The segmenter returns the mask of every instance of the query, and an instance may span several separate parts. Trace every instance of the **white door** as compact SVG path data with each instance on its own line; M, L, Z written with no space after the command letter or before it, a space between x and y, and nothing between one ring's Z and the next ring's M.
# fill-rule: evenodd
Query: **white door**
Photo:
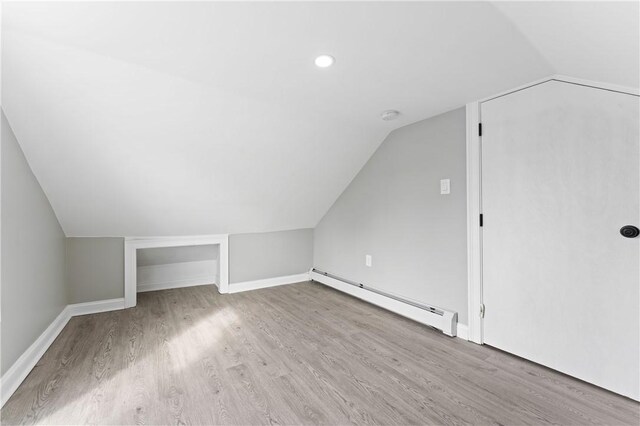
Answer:
M551 81L481 103L481 119L483 243L482 250L484 320L483 327L485 343L637 400L640 396L640 238L625 238L619 231L626 224L640 227L639 122L639 97L632 95L557 81Z

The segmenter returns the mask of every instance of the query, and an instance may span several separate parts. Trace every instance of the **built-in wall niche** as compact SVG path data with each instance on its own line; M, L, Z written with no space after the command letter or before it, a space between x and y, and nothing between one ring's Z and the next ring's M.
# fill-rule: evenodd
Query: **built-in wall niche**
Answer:
M148 248L139 249L137 254L136 263L137 274L136 291L141 292L199 285L218 285L220 281L218 264L219 260L219 245L196 245L192 246Z
M210 285L221 293L228 293L228 234L216 235L181 237L161 237L125 238L125 308L136 306L137 293L140 292L201 285Z

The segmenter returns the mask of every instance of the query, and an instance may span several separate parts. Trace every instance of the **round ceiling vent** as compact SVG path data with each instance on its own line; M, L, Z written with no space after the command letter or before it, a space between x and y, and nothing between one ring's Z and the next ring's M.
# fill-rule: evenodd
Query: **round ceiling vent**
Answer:
M397 119L400 114L398 111L394 110L389 110L382 112L381 115L382 120L387 121L389 121Z

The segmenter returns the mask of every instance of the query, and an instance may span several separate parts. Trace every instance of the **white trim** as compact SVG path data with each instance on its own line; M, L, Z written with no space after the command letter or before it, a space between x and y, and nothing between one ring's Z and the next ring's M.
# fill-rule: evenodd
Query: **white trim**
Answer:
M111 311L120 310L124 309L124 298L115 298L117 299L112 299L97 301L73 304L68 305L67 308L71 317L76 316L92 314Z
M466 156L467 164L467 239L468 305L468 340L479 344L483 344L482 327L482 319L480 315L480 307L482 303L482 261L481 257L482 231L479 225L479 218L481 211L481 159L480 138L478 134L478 126L480 122L478 101L466 105L467 130Z
M604 82L590 80L571 77L564 75L554 74L548 76L492 95L478 100L476 102L481 103L515 92L531 87L550 81L558 81L568 83L581 85L596 88L630 94L636 96L640 96L640 89L638 88L617 85Z
M590 80L563 75L556 74L556 75L551 76L551 80L561 81L564 82L582 85L600 89L610 90L637 96L640 96L640 88L634 88L634 87L618 85L606 82Z
M0 407L2 407L36 365L44 354L61 332L72 317L77 316L124 309L124 298L106 300L74 304L67 305L45 330L25 351L4 374L0 379Z
M2 376L0 379L0 407L3 406L27 376L57 337L68 322L71 317L68 305L62 311L45 330L27 349Z
M229 293L235 293L283 285L298 283L311 280L310 279L309 273L303 273L301 274L293 275L257 280L229 284Z
M457 327L457 337L467 341L469 340L468 331L468 326L464 324L458 322Z
M481 104L499 97L550 81L555 81L624 93L635 96L640 96L640 89L561 75L553 75L507 90L466 105L467 119L467 230L468 274L468 307L469 311L468 340L479 344L483 344L483 323L479 310L482 303L482 231L479 225L479 215L482 211L481 174L481 139L478 135L478 125L481 121Z
M219 245L219 278L218 289L220 293L228 293L228 234L221 234L219 235L189 236L165 237L146 237L142 238L132 237L125 238L124 260L125 270L125 308L136 306L137 280L137 250L145 248L173 247L203 245Z
M219 280L217 276L218 261L217 256L215 259L173 263L157 264L141 266L137 266L137 293L160 290L214 284Z
M360 288L316 272L311 272L310 276L312 280L323 284L400 315L426 325L442 330L444 334L455 337L457 333L457 313L448 311L444 311L444 315L441 316L402 302L365 289Z
M206 285L214 285L217 289L217 286L214 281L215 281L215 277L198 277L189 279L176 281L169 281L160 283L146 284L142 284L137 286L137 293L180 288L197 286Z

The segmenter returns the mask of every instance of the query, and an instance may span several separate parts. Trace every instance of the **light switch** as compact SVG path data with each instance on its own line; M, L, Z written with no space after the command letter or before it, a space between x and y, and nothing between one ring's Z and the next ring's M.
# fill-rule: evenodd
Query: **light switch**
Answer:
M443 179L441 180L440 181L440 194L450 194L450 179Z
M370 255L366 255L365 258L365 264L367 267L371 267L372 265L372 256Z

